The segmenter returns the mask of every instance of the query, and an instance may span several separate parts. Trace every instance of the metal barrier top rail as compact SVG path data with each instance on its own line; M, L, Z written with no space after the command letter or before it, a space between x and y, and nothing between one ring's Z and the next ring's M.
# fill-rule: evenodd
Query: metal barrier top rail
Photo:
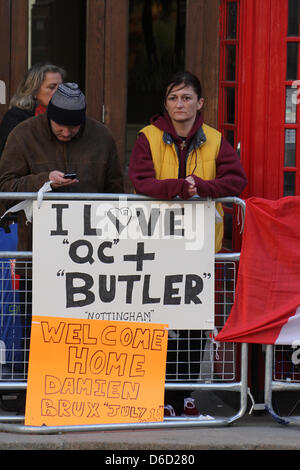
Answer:
M69 193L47 192L43 194L43 200L125 200L134 201L138 200L145 201L160 201L157 199L142 195L127 193ZM205 198L201 198L197 196L194 196L186 201L178 198L171 200L162 200L165 202L176 202L180 201L186 203L192 203L211 200L215 202L235 204L242 208L243 218L245 214L246 205L245 201L237 197L225 197L213 199ZM37 200L39 193L31 192L0 192L0 200Z
M121 199L134 200L148 200L159 201L156 199L148 196L130 193L73 193L45 192L43 195L43 199L48 200L58 199L85 200L117 200ZM25 199L30 199L34 200L38 198L38 192L0 192L0 198L5 200L12 199L20 200ZM245 209L245 201L237 197L223 197L221 198L211 199L216 202L229 203L235 203ZM210 199L206 198L201 198L197 196L193 196L193 197L183 202L188 203L198 201L206 201ZM174 199L173 202L182 201L181 199Z

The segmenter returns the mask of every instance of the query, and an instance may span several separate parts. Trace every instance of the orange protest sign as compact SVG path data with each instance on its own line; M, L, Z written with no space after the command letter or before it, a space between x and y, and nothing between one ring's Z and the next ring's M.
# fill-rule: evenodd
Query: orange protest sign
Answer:
M126 322L117 322L38 316L33 316L32 323L25 418L25 425L48 426L117 423L151 422L163 420L164 385L167 347L167 325Z

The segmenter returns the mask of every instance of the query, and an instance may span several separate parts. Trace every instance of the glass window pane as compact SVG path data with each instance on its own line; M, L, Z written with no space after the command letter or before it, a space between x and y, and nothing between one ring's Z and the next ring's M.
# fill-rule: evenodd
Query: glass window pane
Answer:
M86 0L66 0L62 1L58 0L30 0L29 5L29 20L31 27L28 43L30 48L29 56L30 66L39 62L48 62L63 66L67 73L68 80L76 82L84 92L85 86L85 65L86 55L85 51L86 27Z
M295 172L288 172L284 173L284 196L294 196L295 194Z
M298 61L298 43L297 43L289 42L291 43L287 43L287 66L286 79L289 80L295 80L297 79Z
M225 136L227 140L232 146L233 148L234 146L234 131L232 130L226 130L225 132Z
M289 0L288 9L288 36L298 36L299 34L299 0Z
M236 61L236 46L234 45L229 45L227 46L226 47L226 73L225 80L231 81L235 81Z
M184 69L185 53L186 20L187 0L155 1L134 0L124 2L129 4L128 45L128 84L127 107L127 123L140 125L147 123L150 116L154 115L161 107L161 91L164 86L166 77L171 76L177 71ZM102 0L97 3L107 3Z
M225 89L226 97L226 109L225 122L233 124L235 123L235 88L229 88L229 87Z
M227 39L236 39L237 35L237 2L230 2L229 4L228 2L227 21Z
M296 109L297 93L297 89L289 86L287 86L286 89L286 123L296 123Z
M285 132L285 145L284 166L287 167L291 167L295 166L295 162L296 162L295 158L296 146L296 130L294 129L286 129Z

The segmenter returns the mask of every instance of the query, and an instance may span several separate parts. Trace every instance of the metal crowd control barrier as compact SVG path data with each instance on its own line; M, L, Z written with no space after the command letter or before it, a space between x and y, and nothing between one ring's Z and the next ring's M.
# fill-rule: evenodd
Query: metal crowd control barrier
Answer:
M265 408L274 419L276 421L280 424L287 425L295 425L299 426L300 422L300 416L292 416L292 414L296 409L300 402L300 400L298 400L295 405L285 417L279 411L274 409L273 398L273 392L282 392L286 391L291 392L299 392L300 388L300 370L297 365L292 360L292 354L299 354L293 348L288 346L268 345L267 344L265 354L265 390L264 394L265 404ZM297 357L297 364L299 361Z
M66 432L99 431L132 429L177 428L207 426L223 426L230 425L243 416L247 408L248 388L247 384L248 368L248 344L242 344L239 351L235 344L227 343L218 344L203 331L184 330L184 338L180 336L181 332L175 331L169 332L167 367L165 390L179 390L225 392L239 392L239 409L230 417L217 416L215 417L203 415L199 417L165 417L162 422L121 424L110 424L67 426L44 426L40 427L24 425L24 415L1 413L1 402L0 406L0 431L11 432L46 434ZM225 323L234 300L237 265L240 253L217 253L215 257L216 286L215 297L215 319L216 327L220 330ZM12 345L10 350L5 350L5 346L0 341L0 396L7 394L9 399L12 393L16 396L27 388L27 376L28 338L23 337L22 342L24 346ZM43 198L47 200L97 200L101 201L123 200L131 201L140 200L154 200L148 197L131 194L116 194L44 193ZM15 259L17 264L21 260L32 258L32 252L0 251L0 257L8 260ZM37 199L37 193L0 193L0 199L13 200ZM238 206L244 214L246 204L241 199L233 197L216 199L215 202L228 203ZM24 332L24 323L20 326L17 322L18 317L12 308L13 313L12 332L21 327ZM0 267L0 282L3 275L5 260ZM21 287L21 294L30 294L26 288ZM189 202L194 203L202 200L198 198L192 198ZM5 353L9 353L9 359L5 360ZM3 320L0 316L0 327Z

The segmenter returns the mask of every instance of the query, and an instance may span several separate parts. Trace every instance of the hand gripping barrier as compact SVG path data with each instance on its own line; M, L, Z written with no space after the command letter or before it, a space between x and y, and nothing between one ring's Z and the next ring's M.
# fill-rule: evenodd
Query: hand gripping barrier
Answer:
M247 408L248 388L247 382L248 374L248 344L238 346L227 343L216 344L212 336L203 331L196 334L187 329L183 339L179 331L169 331L167 370L165 385L165 390L219 392L239 392L239 409L231 416L212 416L208 415L165 417L162 422L156 422L121 424L107 424L68 426L24 426L24 416L1 411L0 401L0 431L34 434L49 434L65 432L102 431L113 430L199 427L204 426L217 427L230 425L243 416ZM11 338L10 355L6 362L5 357L5 346L0 341L0 396L18 395L27 389L27 376L28 338L22 338L22 346L17 344L17 339ZM219 330L224 326L234 300L236 275L236 268L240 253L216 253L215 258L216 285L215 300L216 309L215 314L216 325ZM148 197L129 194L114 194L44 193L43 200L80 200L119 201L154 200ZM0 275L3 280L3 270L12 259L29 265L32 258L32 252L23 252L12 250L0 251L2 262L0 269ZM23 201L37 199L38 193L0 193L0 199ZM241 199L233 197L216 199L215 202L236 205L244 216L245 204ZM12 315L14 323L9 326L17 331L16 315ZM1 304L0 326L3 322L4 308ZM189 202L195 203L202 200L194 196ZM0 286L3 295L3 281ZM16 312L14 305L11 311Z

